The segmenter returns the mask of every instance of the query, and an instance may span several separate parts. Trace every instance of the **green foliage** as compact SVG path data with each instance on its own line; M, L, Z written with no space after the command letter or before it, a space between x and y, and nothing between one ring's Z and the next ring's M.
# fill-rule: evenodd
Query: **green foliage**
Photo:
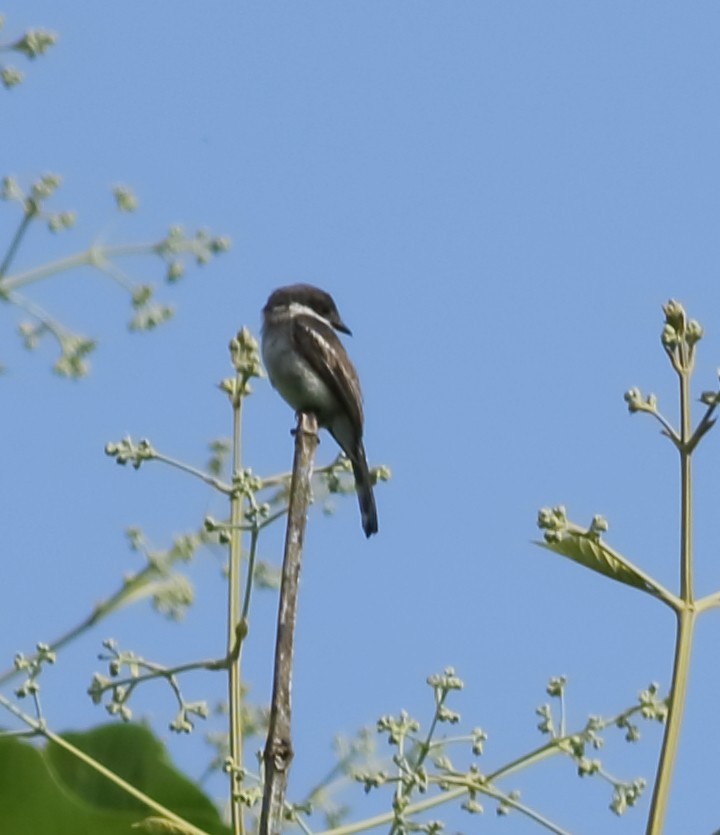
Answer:
M107 445L106 454L137 469L149 461L167 464L212 486L228 500L228 519L206 519L202 530L178 537L167 550L150 549L139 529L129 531L130 548L146 557L147 566L124 579L120 588L71 631L28 656L17 654L13 671L0 675L0 683L24 675L12 701L0 693L0 704L29 730L24 734L47 739L42 749L22 740L13 732L0 737L0 832L6 835L46 832L55 835L86 832L127 833L132 826L148 833L229 833L212 801L171 765L163 746L146 727L130 724L129 696L146 681L164 679L178 704L170 728L185 734L210 711L204 700L187 701L182 694L178 677L191 670L229 673L228 733L216 734L212 742L217 753L209 769L221 767L229 775L234 832L245 831L243 816L262 796L263 773L252 773L245 750L249 738L266 730L265 710L248 704L240 666L242 645L248 634L252 587L277 584L272 570L256 558L261 531L287 514L290 473L261 477L241 463L241 408L254 380L263 376L256 338L245 327L229 342L233 374L219 384L232 408L233 435L229 442L215 442L204 471L164 454L145 440L124 439ZM404 711L381 717L375 727L393 753L378 763L367 737L339 752L337 766L303 800L285 803L285 817L309 831L304 819L320 808L329 826L337 827L348 807L331 804L329 786L352 778L368 792L390 790L387 812L347 828L355 832L387 824L392 835L419 831L435 835L445 828L441 820L422 818L431 808L456 801L467 814L483 814L487 802L499 815L520 814L560 835L565 832L522 801L519 790L501 786L511 775L553 756L569 757L580 777L604 779L611 787L610 810L620 815L637 802L646 786L645 779L621 780L610 775L598 754L606 729L617 728L630 743L641 737L636 718L668 724L648 832L659 834L678 737L694 618L705 609L720 605L720 591L697 602L693 597L689 458L699 442L714 424L720 390L702 394L706 412L693 432L689 422L688 381L703 328L674 300L665 305L661 343L681 382L681 427L674 429L658 410L657 398L632 387L625 396L630 413L644 412L656 418L680 454L682 465L682 590L676 596L603 541L608 522L597 515L587 529L570 522L563 506L541 509L538 519L546 548L600 574L654 595L670 606L678 616L678 644L671 696L663 699L652 683L629 708L609 717L590 716L582 727L566 730L565 676L551 678L546 691L552 701L536 709L542 743L503 765L485 767L487 734L479 727L455 736L442 735L442 729L459 727L462 715L446 703L464 687L452 668L428 678L435 709L425 725ZM193 597L189 581L172 570L177 562L191 559L197 548L212 542L228 546L228 649L223 658L186 662L172 668L144 658L110 640L104 642L107 675L96 673L88 690L91 699L125 722L58 737L49 729L41 708L39 679L45 665L55 663L57 650L122 606L145 597L170 618L180 618ZM161 265L161 280L171 286L182 278L189 264L203 265L228 248L229 240L202 230L189 234L176 226L154 241L111 246L95 242L57 261L16 273L10 272L30 225L42 223L51 234L61 234L75 226L76 212L51 206L63 179L47 172L25 186L9 175L2 182L0 198L16 207L17 227L0 259L0 301L30 317L18 325L24 347L33 351L47 335L56 340L60 353L53 370L68 378L85 376L96 341L60 323L25 293L28 287L68 270L87 267L114 282L130 299L129 331L152 330L173 316L173 305L156 300L155 285L134 280L123 265L128 258L148 257ZM0 45L0 50L29 61L41 56L57 41L54 33L35 28ZM343 457L316 471L316 498L353 491L350 463ZM116 184L113 194L117 212L135 212L140 204L130 187ZM0 82L9 89L24 78L14 66L0 66ZM386 480L391 475L386 467L375 467L372 480Z
M630 414L647 413L661 424L662 432L674 446L680 461L680 589L676 595L601 540L601 534L609 528L603 517L597 515L587 530L568 520L564 506L544 508L538 513L538 526L545 532L543 546L615 580L650 593L671 608L677 617L673 674L669 698L660 701L657 696L657 686L653 685L641 694L642 714L647 718L654 718L666 724L646 832L650 835L659 835L663 830L673 770L677 754L688 683L691 652L696 618L706 610L720 605L720 592L715 592L697 600L694 587L692 457L700 442L716 423L714 413L720 403L720 389L703 392L700 399L705 411L696 425L692 423L690 385L696 358L696 350L704 332L699 322L688 317L682 304L672 299L663 306L664 321L660 337L661 344L679 381L679 426L675 427L660 411L657 397L652 393L645 395L637 386L630 389L623 395ZM639 779L629 784L616 785L610 809L619 814L635 804L645 786L645 781ZM601 771L599 761L582 756L579 765L580 774L595 774ZM626 727L629 742L637 737L636 727L623 721L618 727Z
M563 505L552 508L543 508L538 513L538 527L544 530L545 541L537 543L590 569L620 582L653 594L657 594L657 586L628 560L608 546L601 538L601 533L607 530L608 526L604 517L596 516L589 527L585 530L569 522Z
M55 835L77 835L82 832L124 835L150 814L145 805L52 741L41 749L15 738L2 738L0 745L0 831L5 835L27 835L31 833L51 833ZM147 728L137 725L105 725L83 733L70 733L63 735L65 739L162 804L210 835L225 835L228 831L211 800L172 765L164 747Z
M42 264L22 272L11 273L11 268L30 227L39 222L44 223L51 233L59 233L74 226L76 219L75 211L49 209L48 204L62 184L62 177L48 172L24 187L12 176L3 177L0 198L19 207L20 214L17 228L0 263L0 300L24 312L30 318L19 323L18 330L24 346L29 350L35 350L46 335L54 339L60 348L60 355L52 367L58 375L74 378L85 376L90 369L89 356L96 348L96 340L77 332L59 321L26 293L26 287L74 269L90 267L111 280L129 295L132 314L128 322L129 331L146 331L154 329L171 318L174 313L173 305L155 300L156 287L152 284L137 281L124 269L126 259L146 256L163 262L165 284L174 285L184 274L188 262L203 265L230 247L228 237L212 235L203 229L188 234L179 226L171 226L165 237L148 243L132 243L113 246L94 242L85 249L50 263ZM123 214L137 210L138 200L127 186L116 186L113 190L117 210Z

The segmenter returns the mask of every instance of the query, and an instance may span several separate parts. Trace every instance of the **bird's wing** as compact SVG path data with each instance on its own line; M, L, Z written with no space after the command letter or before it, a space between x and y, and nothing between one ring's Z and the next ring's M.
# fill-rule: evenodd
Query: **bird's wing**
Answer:
M356 429L358 438L362 435L363 418L362 397L358 375L344 347L333 328L313 317L300 315L293 318L292 338L297 351L299 352L337 398Z

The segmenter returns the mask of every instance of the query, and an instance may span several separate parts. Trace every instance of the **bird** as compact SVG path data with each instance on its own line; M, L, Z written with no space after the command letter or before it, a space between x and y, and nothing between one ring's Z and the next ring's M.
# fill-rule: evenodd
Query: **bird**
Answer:
M318 287L301 283L277 288L271 293L263 309L262 342L262 356L271 384L296 412L314 413L320 427L327 429L350 461L354 475L363 531L367 538L378 532L378 521L372 483L363 442L364 418L361 388L357 372L336 332L353 335L341 318L332 296Z

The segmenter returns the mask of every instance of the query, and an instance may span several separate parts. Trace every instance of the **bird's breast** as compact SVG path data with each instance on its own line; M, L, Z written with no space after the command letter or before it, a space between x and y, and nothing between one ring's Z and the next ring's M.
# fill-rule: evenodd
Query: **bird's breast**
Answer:
M288 332L284 328L270 329L264 331L262 341L262 353L265 366L272 385L295 411L303 410L315 412L321 424L326 424L329 418L338 408L336 398L321 377L296 349Z

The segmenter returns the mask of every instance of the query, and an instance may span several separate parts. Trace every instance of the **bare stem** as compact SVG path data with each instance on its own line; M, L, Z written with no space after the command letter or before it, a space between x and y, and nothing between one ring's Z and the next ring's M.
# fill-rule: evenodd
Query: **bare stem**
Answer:
M693 570L692 487L691 453L683 446L680 452L681 474L681 542L680 595L684 603L691 605L694 601ZM687 444L691 438L689 377L689 373L681 373L680 378L681 422L681 436L683 445Z
M186 663L173 667L169 667L139 659L134 659L133 663L149 671L142 674L128 676L124 678L114 678L107 684L96 688L98 694L106 692L115 688L125 686L130 690L147 681L163 678L170 682L177 695L178 691L175 685L176 676L186 672L197 670L217 671L228 667L233 659L229 656L224 658L200 660ZM182 699L178 699L181 704Z
M490 785L486 785L482 787L474 787L477 792L503 802L517 811L525 815L555 835L571 835L568 831L559 827L527 806ZM320 835L353 835L360 832L374 829L392 821L395 813L391 811L353 823L343 825L317 834ZM417 814L464 797L468 792L468 786L463 786L459 788L452 788L436 796L424 799L408 806L404 811L408 816ZM456 783L452 778L443 777L443 782Z
M662 414L655 409L650 409L649 413L658 420L663 427L665 434L677 444L680 440L678 435L672 426Z
M688 447L692 437L691 426L690 381L692 362L683 344L683 355L677 371L680 385L681 440L680 447L681 507L680 523L681 529L680 564L680 604L676 609L676 633L675 654L669 700L668 715L646 831L646 835L660 835L663 830L670 791L673 770L677 755L688 684L694 626L697 613L694 600L693 573L692 475L691 462L692 450Z
M157 253L162 242L129 244L112 246L94 245L85 250L8 277L3 281L3 287L8 290L14 290L61 272L67 271L82 266L95 266L112 258Z
M229 692L229 735L231 764L230 779L231 792L230 801L232 829L233 835L244 835L245 830L243 808L240 798L240 784L242 779L243 749L242 724L241 720L242 706L242 695L239 651L241 606L240 601L240 583L242 559L242 544L240 526L242 515L242 497L236 489L231 495L231 524L228 587L228 655L235 657L229 668L228 684ZM233 476L235 480L241 470L241 437L242 397L236 396L233 403Z
M314 456L318 441L318 425L314 414L299 413L295 435L295 451L290 492L290 503L286 535L278 615L273 688L268 733L264 754L264 790L259 830L260 835L277 835L281 832L289 769L293 754L291 734L291 682L300 567L308 509L311 497L311 480Z
M201 480L205 483L217 490L227 495L232 494L232 487L221 480L193 466L171 457L154 451L152 456L155 460L163 462L167 465L178 469Z
M72 334L43 308L35 302L21 294L14 291L8 291L3 294L6 300L27 313L39 322L56 340L61 347L65 339Z
M0 267L0 282L4 277L12 262L33 217L35 217L35 213L26 210L7 251Z
M694 626L696 613L688 608L677 613L677 625L675 654L669 703L668 715L648 821L646 835L662 835L670 792L673 770L679 745L680 734L687 690Z

